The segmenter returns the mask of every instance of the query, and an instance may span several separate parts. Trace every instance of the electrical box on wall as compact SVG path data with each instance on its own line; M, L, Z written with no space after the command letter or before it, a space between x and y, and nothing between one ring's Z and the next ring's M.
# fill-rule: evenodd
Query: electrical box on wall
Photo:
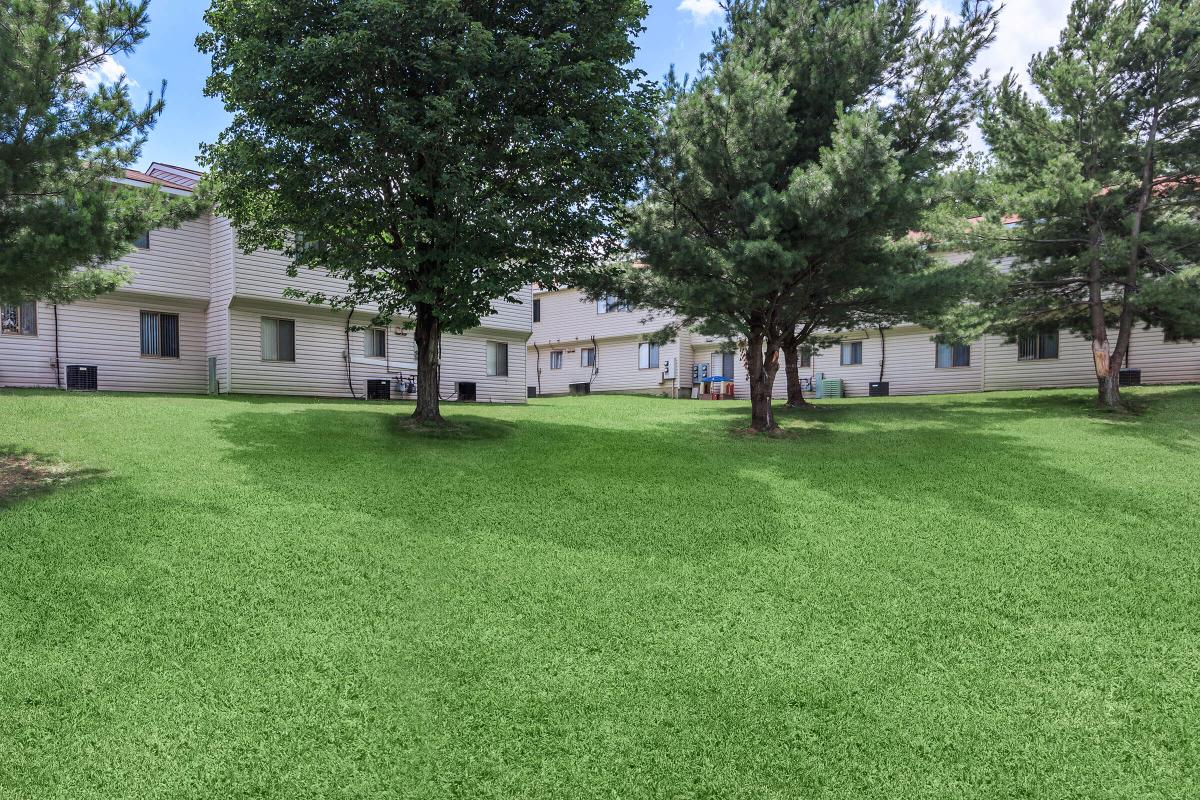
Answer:
M698 362L693 365L693 371L692 382L695 384L706 382L709 375L709 365L705 362Z

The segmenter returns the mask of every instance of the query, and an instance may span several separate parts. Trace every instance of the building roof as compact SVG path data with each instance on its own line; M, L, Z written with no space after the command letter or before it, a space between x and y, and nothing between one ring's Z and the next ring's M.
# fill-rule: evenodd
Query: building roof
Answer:
M125 169L125 179L135 182L152 185L157 185L180 191L191 192L195 186L189 186L145 173L137 170Z

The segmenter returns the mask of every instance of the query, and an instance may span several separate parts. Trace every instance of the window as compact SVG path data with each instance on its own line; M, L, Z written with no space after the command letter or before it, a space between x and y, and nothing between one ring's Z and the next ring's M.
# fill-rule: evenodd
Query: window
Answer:
M799 366L802 368L810 368L812 365L812 358L813 354L812 351L806 348L801 348L799 355Z
M492 342L490 341L486 343L486 374L489 376L508 376L508 344L501 342Z
M150 232L148 231L135 239L133 243L135 248L140 249L149 249L150 245Z
M734 352L717 352L712 354L710 362L710 378L722 377L731 380L734 378Z
M295 325L294 320L263 317L261 323L261 352L263 361L276 361L295 362Z
M20 304L7 304L0 307L0 334L9 335L37 336L37 307L35 302L27 302Z
M580 349L580 367L593 367L595 364L595 348L589 347Z
M365 333L365 356L372 358L387 358L387 329L381 328L370 328Z
M532 311L533 315L533 322L537 323L541 321L541 299L534 299Z
M620 302L616 297L610 296L606 296L599 298L596 302L597 315L629 310L628 306Z
M841 366L862 365L862 342L845 342L841 344Z
M558 370L563 368L563 351L559 350L550 351L550 370Z
M165 358L179 358L179 315L156 312L142 311L140 316L141 342L141 355Z
M1018 340L1018 360L1035 360L1058 359L1058 330L1020 336Z
M639 369L655 369L659 368L660 360L660 346L656 344L645 342L639 344Z
M936 368L943 368L969 367L971 363L971 345L951 345L938 343L936 351Z

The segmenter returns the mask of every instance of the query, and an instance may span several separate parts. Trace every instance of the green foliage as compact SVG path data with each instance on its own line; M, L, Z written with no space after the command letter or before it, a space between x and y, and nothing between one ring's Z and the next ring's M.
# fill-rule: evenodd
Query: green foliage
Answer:
M200 212L199 200L173 200L153 189L136 190L113 182L139 157L144 140L163 110L162 96L148 98L145 106L136 107L124 78L89 89L85 80L107 57L131 52L147 35L148 3L129 0L2 0L0 8L0 299L15 300L65 293L109 290L119 284L123 273L72 277L74 269L97 270L127 253L138 236L152 228L175 224Z
M311 267L345 279L350 288L342 295L296 292L310 301L340 307L378 303L381 319L429 312L442 332L462 332L493 313L491 303L534 281L550 284L608 257L617 241L616 221L635 192L654 96L639 72L628 66L647 5L641 0L541 0L535 3L368 0L249 0L216 0L205 16L211 29L197 44L213 58L207 93L222 98L235 117L216 144L205 148L203 160L213 168L217 202L238 227L242 246L280 248L295 260L291 272Z
M801 341L819 327L855 326L887 316L926 317L940 311L955 299L948 290L970 280L956 278L917 242L905 238L929 203L931 178L956 156L962 131L974 114L986 84L970 75L969 67L994 34L996 11L983 3L966 3L958 23L923 26L919 2L845 2L750 0L732 3L699 78L689 86L670 82L669 101L655 140L656 155L645 201L639 205L629 238L636 255L649 266L594 277L593 291L613 291L640 305L671 310L687 323L728 330L746 340L751 386L765 387L756 407L766 415L776 349L801 331ZM756 418L755 427L774 424Z
M989 102L982 126L995 160L989 177L998 193L997 212L965 233L960 227L956 234L961 243L987 257L1007 259L1011 266L1000 289L962 320L1013 336L1046 328L1064 328L1092 337L1100 381L1113 379L1107 364L1123 364L1134 324L1161 325L1171 337L1200 337L1200 299L1196 273L1200 242L1200 5L1174 0L1075 0L1057 46L1032 59L1029 76L1038 96L1023 91L1013 74L1006 76ZM1019 216L1020 222L1005 225L999 211ZM1118 330L1116 345L1109 347L1107 330Z

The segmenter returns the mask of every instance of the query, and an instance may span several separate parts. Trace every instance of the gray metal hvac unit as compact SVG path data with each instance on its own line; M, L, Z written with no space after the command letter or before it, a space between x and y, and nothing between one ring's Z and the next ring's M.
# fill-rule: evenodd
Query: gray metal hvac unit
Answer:
M459 382L457 385L457 393L459 402L475 402L477 398L477 384L474 382Z
M368 400L391 400L391 380L383 380L368 380L366 396Z
M68 365L66 369L67 377L67 389L79 391L98 391L98 370L97 366Z
M571 395L590 395L591 384L586 382L582 383L573 383L569 385L569 391Z

